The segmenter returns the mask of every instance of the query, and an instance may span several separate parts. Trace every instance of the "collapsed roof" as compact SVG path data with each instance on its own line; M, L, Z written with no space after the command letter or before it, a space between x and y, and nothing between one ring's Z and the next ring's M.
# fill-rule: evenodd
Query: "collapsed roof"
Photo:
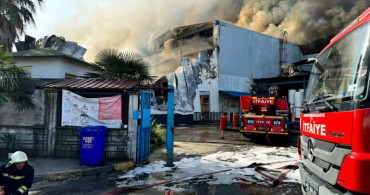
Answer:
M55 50L78 59L84 61L83 57L86 52L86 48L83 47L79 45L75 42L65 41L65 38L61 36L59 37L55 35L47 36L44 37L37 40L34 38L30 36L26 35L25 37L25 41L20 41L15 43L17 51L23 51L35 49L42 49L49 48L53 50Z

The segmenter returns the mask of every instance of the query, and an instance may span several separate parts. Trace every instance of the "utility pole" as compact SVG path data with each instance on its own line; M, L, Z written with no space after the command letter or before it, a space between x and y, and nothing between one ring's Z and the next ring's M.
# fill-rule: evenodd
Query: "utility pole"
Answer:
M168 101L167 120L167 124L166 139L167 159L166 166L171 167L175 166L174 165L173 162L173 149L174 145L173 141L174 125L174 86L172 85L171 84L168 88Z

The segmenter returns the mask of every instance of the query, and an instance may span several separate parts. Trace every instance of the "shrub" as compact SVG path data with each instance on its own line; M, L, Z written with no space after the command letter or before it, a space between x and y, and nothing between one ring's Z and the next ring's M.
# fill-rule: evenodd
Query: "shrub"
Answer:
M151 147L151 153L156 149L161 146L164 142L165 131L166 130L162 129L161 124L156 123L156 120L152 118L151 121L151 141L150 139Z
M21 146L21 145L16 143L16 135L13 133L3 133L0 137L0 138L6 145L6 149L7 147L8 152L12 153L18 150L20 150Z

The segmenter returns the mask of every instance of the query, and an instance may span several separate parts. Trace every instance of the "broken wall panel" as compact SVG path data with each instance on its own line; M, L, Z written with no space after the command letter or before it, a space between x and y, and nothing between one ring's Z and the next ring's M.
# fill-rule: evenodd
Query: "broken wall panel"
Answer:
M190 112L190 113L193 112L192 99L191 95L188 93L187 86L188 85L186 80L185 77L184 69L183 67L179 67L175 72L177 83L175 97L175 110L177 110L185 113Z
M187 105L191 105L192 112L200 112L201 108L200 99L201 94L209 94L209 106L208 110L212 112L218 112L218 84L217 67L216 50L212 50L210 51L204 51L198 53L198 59L186 59L182 60L183 69L182 69L185 76L185 83L187 87L187 94L181 89L180 84L177 88L178 93L174 94L182 97L186 97L188 100L182 99L176 99L183 102L187 102ZM177 110L180 110L184 108L177 107ZM181 78L177 80L180 82ZM185 110L181 110L184 112Z
M189 100L192 100L194 97L196 89L197 83L196 84L196 79L194 74L193 67L190 61L188 60L183 60L182 63L183 68L184 72L185 79L187 90L187 95ZM192 107L192 102L190 102Z
M200 91L206 91L212 101L210 105L210 110L218 112L218 91L217 62L215 49L210 51L198 52L198 59L182 59L182 66L177 68L175 72L168 74L166 78L169 85L171 84L174 86L175 102L175 113L184 114L192 114L195 110L199 110L200 104L199 100L200 96ZM210 93L210 88L213 90Z

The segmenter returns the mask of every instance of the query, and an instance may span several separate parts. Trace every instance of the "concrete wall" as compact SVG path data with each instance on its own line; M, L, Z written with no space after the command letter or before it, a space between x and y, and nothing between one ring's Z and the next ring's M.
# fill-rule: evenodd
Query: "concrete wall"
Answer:
M16 65L21 66L30 66L31 72L31 78L51 78L56 79L61 78L65 78L65 73L67 73L78 76L83 76L87 71L92 71L91 67L87 65L70 59L59 57L28 57L21 58L17 57L19 58L14 58Z
M35 90L35 91L32 96L33 103L35 104L35 108L33 109L28 110L20 112L20 111L15 110L12 103L10 103L5 106L0 108L0 126L10 126L14 125L19 126L37 126L44 125L45 123L45 93L41 90Z
M66 157L71 158L75 157L79 157L80 151L80 133L77 131L81 128L75 127L58 127L57 129L55 157L59 158L60 157L64 158ZM129 160L127 149L128 131L123 129L109 129L106 136L104 151L104 157L108 159L114 159Z
M27 153L31 157L49 157L48 142L48 133L47 128L42 126L28 127L6 126L0 126L0 133L16 133L16 142L21 145L21 150ZM54 157L59 158L78 158L80 153L80 138L79 127L57 127L56 130ZM133 157L129 155L128 148L130 146L128 140L128 130L122 129L109 129L106 136L104 152L104 158L109 159L132 160ZM4 143L0 142L0 160L6 158L7 151L6 151Z
M16 136L16 143L21 145L21 150L23 150L31 157L78 157L80 144L80 135L77 131L81 127L60 127L59 121L60 113L60 90L45 90L36 90L37 110L30 110L20 113L12 110L11 106L7 106L6 108L2 108L0 118L0 133L14 133ZM137 94L130 94L129 116L128 129L109 129L105 143L104 156L108 159L134 160L136 156L136 147L137 121L132 119L132 111L138 109L138 98ZM5 159L7 151L4 143L0 140L0 159ZM7 112L3 115L4 110Z
M249 83L252 78L265 78L278 76L280 72L279 61L279 39L232 25L226 23L220 22L218 26L218 44L219 48L218 61L220 85L219 90L245 92L249 92ZM299 46L288 42L287 47L287 63L291 63L300 60L302 56Z
M0 133L12 133L16 134L16 143L21 145L20 146L21 150L26 152L29 156L34 157L36 156L41 157L46 157L48 156L48 152L47 147L48 146L47 139L47 134L48 134L45 127L41 126L26 127L18 126L7 126L1 125L0 128ZM6 148L5 144L1 141L0 142L0 160L2 160L7 159L7 155L8 151L4 148Z

